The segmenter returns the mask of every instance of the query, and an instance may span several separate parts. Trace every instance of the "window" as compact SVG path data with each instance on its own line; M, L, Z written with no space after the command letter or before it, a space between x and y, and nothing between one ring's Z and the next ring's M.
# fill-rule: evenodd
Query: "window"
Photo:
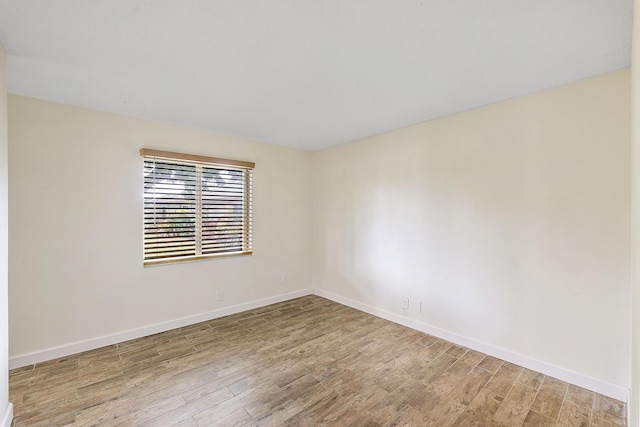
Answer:
M145 149L139 150L144 159L144 265L196 260L225 256L252 254L252 173L255 163Z

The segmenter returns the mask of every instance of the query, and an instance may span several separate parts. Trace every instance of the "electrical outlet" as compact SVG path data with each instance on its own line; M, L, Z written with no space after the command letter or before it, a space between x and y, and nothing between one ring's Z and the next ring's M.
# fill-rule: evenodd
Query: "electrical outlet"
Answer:
M409 298L405 297L404 297L402 301L402 309L404 310L408 310L409 308Z
M414 311L420 313L421 311L421 301L414 301Z
M282 274L281 277L281 284L286 284L287 282L287 278L285 274Z
M216 300L218 301L222 301L224 299L223 292L219 291L217 292L216 293Z

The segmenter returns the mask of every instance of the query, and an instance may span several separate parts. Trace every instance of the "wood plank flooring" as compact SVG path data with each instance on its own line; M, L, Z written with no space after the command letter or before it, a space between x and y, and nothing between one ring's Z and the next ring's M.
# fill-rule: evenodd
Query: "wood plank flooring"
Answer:
M620 402L558 380L315 296L308 296L254 310L10 371L10 399L14 404L15 426L321 426L624 426L626 406Z

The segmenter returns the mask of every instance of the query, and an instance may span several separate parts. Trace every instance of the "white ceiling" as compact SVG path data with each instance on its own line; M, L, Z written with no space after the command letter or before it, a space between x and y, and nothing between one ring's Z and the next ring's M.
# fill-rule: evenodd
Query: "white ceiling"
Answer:
M123 114L186 125L305 150L316 150L630 66L632 0L203 0L0 0L0 38L8 53L8 86L12 93Z

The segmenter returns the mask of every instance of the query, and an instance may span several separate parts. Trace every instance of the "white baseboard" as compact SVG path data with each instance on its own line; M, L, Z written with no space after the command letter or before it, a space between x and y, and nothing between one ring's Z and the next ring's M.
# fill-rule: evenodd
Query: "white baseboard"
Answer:
M628 403L629 399L629 388L607 382L551 364L537 360L515 352L429 325L425 323L367 305L321 289L314 289L315 294L333 301L411 328L463 346L498 358L541 373L612 398Z
M631 411L637 409L635 404L632 401L631 392L631 388L629 388L627 395L627 401L626 399L627 406L626 410L627 426L632 426L632 422Z
M629 388L604 381L516 353L481 341L434 327L425 323L367 305L321 289L306 289L245 303L191 316L118 333L16 356L9 358L9 370L118 343L221 317L312 294L320 296L353 308L455 343L484 353L593 391L627 403L629 399ZM5 415L4 422L8 419L8 424L0 424L0 427L9 427L13 415L11 403Z
M13 420L13 407L12 403L8 403L5 413L0 424L0 427L10 427Z
M100 337L76 342L35 352L9 357L9 370L86 351L154 334L229 315L304 296L313 294L313 289L305 289L279 295L223 308L200 314L138 328Z

